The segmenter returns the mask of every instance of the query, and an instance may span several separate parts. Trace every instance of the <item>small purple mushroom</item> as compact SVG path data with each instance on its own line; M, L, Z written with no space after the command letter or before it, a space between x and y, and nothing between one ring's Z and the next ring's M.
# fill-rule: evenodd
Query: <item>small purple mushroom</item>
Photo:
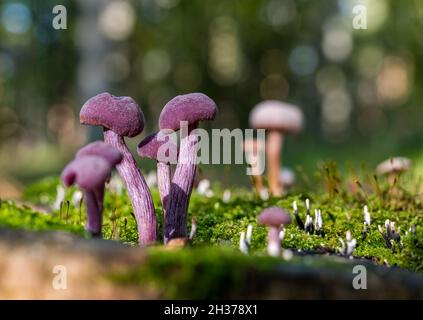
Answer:
M164 223L164 233L165 243L171 239L187 237L187 212L197 167L198 136L193 130L197 128L200 121L213 120L217 113L217 107L214 101L204 94L200 93L193 93L177 96L168 102L160 113L159 124L160 130L164 131L169 130L178 131L185 123L188 127L188 131L186 135L182 135L180 145L180 149L178 163L172 180L169 198L167 203L166 216Z
M153 202L148 187L144 178L137 166L135 160L125 144L124 137L133 137L141 133L144 128L144 116L139 107L133 99L129 97L117 97L107 93L102 93L89 99L83 106L80 112L80 122L87 125L102 126L104 130L104 138L105 142L115 147L123 156L122 162L117 165L117 169L126 186L129 196L131 200L138 227L139 240L139 244L143 246L156 242L157 238L157 221Z
M281 225L286 225L291 223L291 216L287 212L277 206L273 206L263 210L258 217L258 223L260 224L269 226L268 241L268 251L269 255L274 256L279 256L281 247L280 239L279 234L281 230Z
M102 141L95 141L90 143L78 150L76 154L75 158L80 158L86 156L93 155L101 157L108 161L112 167L116 166L118 164L122 161L122 154L114 147Z
M177 146L173 141L170 135L166 135L160 131L147 136L139 143L137 151L141 157L153 159L157 161L157 178L158 188L163 209L164 219L166 219L166 208L170 190L171 178L171 164L176 163L178 151Z
M103 197L104 191L104 185L111 173L112 167L108 161L101 157L97 156L88 155L76 159L70 162L64 169L61 177L63 182L66 187L76 184L83 190L87 209L87 224L86 229L92 236L101 237L102 217L102 204L99 206L99 199Z
M78 151L75 157L77 159L87 156L97 156L102 158L109 162L112 168L113 168L122 161L122 155L117 149L112 146L101 141L96 141L91 143L90 143L82 148ZM104 194L104 186L100 191L97 199L99 208L102 210L103 206Z

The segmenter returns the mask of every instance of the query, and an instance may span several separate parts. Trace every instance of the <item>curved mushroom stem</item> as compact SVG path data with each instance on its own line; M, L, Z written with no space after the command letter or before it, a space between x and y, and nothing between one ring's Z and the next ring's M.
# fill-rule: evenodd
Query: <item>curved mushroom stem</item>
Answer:
M171 167L170 163L160 162L158 160L157 165L157 181L158 189L162 205L163 210L164 220L166 217L166 210L168 198L169 197L171 178Z
M132 155L129 151L122 136L120 136L111 130L104 129L104 138L105 142L113 146L122 153L123 157L122 161L116 167L121 177L124 182L133 206L134 213L137 223L139 238L139 244L142 246L153 244L157 239L157 221L154 206L151 195L145 180L136 163Z
M101 237L102 219L102 205L100 208L98 198L95 191L89 190L84 190L84 196L87 209L87 219L86 230L94 237Z
M198 135L196 134L189 133L184 137L182 137L178 162L171 184L169 197L170 201L167 202L166 216L164 223L164 240L166 244L170 239L187 237L187 211L196 173L197 165L196 163L198 147ZM190 133L192 128L189 128Z
M271 226L268 233L268 254L275 257L280 255L281 247L280 239L279 236L280 228L273 226Z
M283 142L283 135L278 131L273 130L268 133L266 144L267 162L268 168L268 172L269 188L271 192L274 196L283 196L283 185L280 179L279 172L281 165L280 159Z

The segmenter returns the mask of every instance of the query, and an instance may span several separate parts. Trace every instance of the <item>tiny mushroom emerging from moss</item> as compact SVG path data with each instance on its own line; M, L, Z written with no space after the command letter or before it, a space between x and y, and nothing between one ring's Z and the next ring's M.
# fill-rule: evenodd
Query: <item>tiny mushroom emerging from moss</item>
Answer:
M280 237L281 225L286 225L291 223L291 216L285 211L277 206L273 206L266 209L262 211L258 217L258 223L269 227L268 238L268 247L267 247L269 255L274 256L279 256L281 249Z
M139 143L137 151L140 157L153 159L157 161L157 184L162 205L164 217L166 220L166 209L170 190L171 178L171 164L176 163L178 150L177 151L177 146L173 141L169 135L166 135L159 131L148 136Z
M61 177L63 182L66 187L76 184L83 190L87 209L87 223L86 230L94 236L101 236L102 216L102 210L103 206L101 200L104 193L104 184L110 176L112 169L112 167L108 161L101 157L88 155L76 159L70 162L64 169Z
M303 115L300 109L293 105L273 100L268 100L260 103L254 107L250 114L250 127L257 129L267 129L266 152L269 186L271 193L275 196L281 196L283 193L283 182L281 182L279 172L281 165L280 159L283 143L284 134L292 134L299 133L303 127Z
M376 170L379 175L386 175L390 184L394 184L396 180L400 175L402 173L409 170L410 169L412 165L412 161L409 159L405 157L393 157L382 162L377 166Z
M139 240L140 245L148 245L157 241L157 222L153 203L149 189L143 176L137 166L135 160L125 144L124 137L132 137L136 136L142 132L144 128L144 116L139 107L133 99L129 97L120 97L114 96L108 93L101 93L89 99L83 106L80 112L80 120L81 124L97 126L102 126L104 131L104 138L105 142L115 147L123 156L122 162L116 166L121 177L124 182L131 200L138 228Z
M166 216L164 223L164 233L165 243L173 238L183 238L187 237L187 211L197 169L197 156L199 137L194 131L198 126L199 122L213 120L217 113L217 107L214 101L204 94L200 93L193 93L177 96L168 102L161 112L159 120L159 126L161 131L177 131L184 127L185 131L181 136L179 157L171 185L169 200L167 203Z

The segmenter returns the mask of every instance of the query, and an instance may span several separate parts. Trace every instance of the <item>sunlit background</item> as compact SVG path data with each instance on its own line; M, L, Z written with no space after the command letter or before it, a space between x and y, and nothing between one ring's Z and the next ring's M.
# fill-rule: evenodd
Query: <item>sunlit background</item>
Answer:
M199 91L206 93L216 101L220 109L217 119L210 126L214 128L247 128L249 110L262 99L280 99L300 106L306 117L306 129L301 135L288 138L283 158L284 164L292 168L302 167L311 174L323 160L334 159L341 164L366 162L372 167L389 156L402 155L411 157L418 167L423 160L423 89L423 2L418 0L399 1L395 0L209 0L19 0L1 0L0 5L0 197L18 197L24 184L46 175L59 173L65 162L72 158L75 150L89 140L101 137L101 132L79 125L78 114L82 103L91 96L103 91L109 91L116 95L130 95L141 105L147 120L147 127L142 135L129 141L132 150L145 134L157 129L158 116L164 104L177 94ZM216 167L211 165L202 167L204 174L225 183L249 183L243 168ZM367 30L356 30L352 27L353 7L363 3L367 9ZM54 30L52 8L59 4L67 6L67 30ZM154 167L154 163L139 162L146 170Z

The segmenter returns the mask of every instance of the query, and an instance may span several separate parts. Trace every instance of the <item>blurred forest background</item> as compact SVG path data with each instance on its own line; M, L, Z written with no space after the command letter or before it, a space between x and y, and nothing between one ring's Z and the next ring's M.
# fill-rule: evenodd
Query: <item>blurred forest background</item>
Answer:
M342 166L348 162L357 167L363 160L372 167L389 156L403 155L411 157L418 167L423 161L423 90L423 1L411 0L177 0L0 0L0 197L17 196L23 185L45 175L59 173L66 161L73 157L74 151L89 140L99 138L99 132L80 126L78 119L79 109L86 99L102 91L109 91L116 95L130 95L141 105L147 120L147 128L141 136L128 141L135 155L135 146L146 134L156 129L158 116L164 104L177 94L199 91L206 93L216 101L220 109L218 118L210 125L215 128L247 128L249 110L262 99L280 99L300 106L305 114L306 126L302 134L287 139L283 163L292 168L300 166L311 174L323 160L334 159ZM210 165L202 168L208 175L227 182L243 184L248 182L243 166L221 168ZM356 30L352 27L353 5L364 4L367 9L367 30ZM54 30L52 8L59 3L67 8L67 30ZM143 168L154 168L154 162L140 162Z

